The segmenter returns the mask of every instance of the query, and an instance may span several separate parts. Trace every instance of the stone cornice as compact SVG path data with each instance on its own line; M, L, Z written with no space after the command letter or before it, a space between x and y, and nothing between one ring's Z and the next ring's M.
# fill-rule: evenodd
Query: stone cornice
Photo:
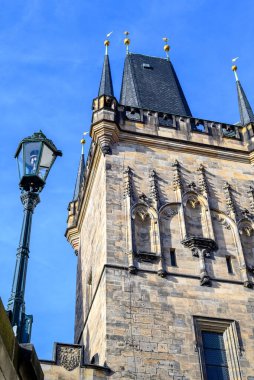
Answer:
M134 131L121 130L119 137L119 141L142 144L143 145L155 147L162 149L168 149L180 152L184 152L197 155L203 155L213 157L226 159L228 160L246 163L251 163L250 158L250 152L245 148L241 145L240 149L231 148L227 147L212 145L191 141L182 140L169 137L162 136L151 134L147 134L141 133ZM254 151L252 154L253 163L254 161Z

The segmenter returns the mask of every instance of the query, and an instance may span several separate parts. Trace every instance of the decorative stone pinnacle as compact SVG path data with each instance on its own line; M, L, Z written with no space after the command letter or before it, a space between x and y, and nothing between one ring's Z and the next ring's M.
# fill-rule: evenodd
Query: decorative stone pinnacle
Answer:
M134 195L133 186L133 173L132 169L128 166L124 172L125 176L125 188L124 197L128 197L132 199Z
M178 161L179 160L175 160L172 164L173 169L174 171L173 188L175 190L179 189L182 190L183 188L181 177L180 169L180 165Z
M231 185L227 182L225 182L223 187L226 198L227 211L228 215L232 215L232 213L235 219L236 217L236 210L233 197L232 194L232 190Z
M254 188L253 186L249 186L249 190L247 192L250 203L250 208L253 213L254 211Z
M156 172L154 171L156 170L152 170L151 175L150 173L151 189L151 195L157 203L160 203L160 198L158 184L158 177Z
M205 168L203 164L200 164L200 165L197 170L199 174L199 184L202 194L206 196L208 195L208 189L206 175Z

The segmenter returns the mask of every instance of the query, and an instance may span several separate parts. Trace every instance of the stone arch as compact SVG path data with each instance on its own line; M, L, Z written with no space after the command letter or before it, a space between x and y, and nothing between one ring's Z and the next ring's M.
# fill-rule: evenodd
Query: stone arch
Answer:
M153 208L148 205L144 203L137 203L132 209L132 213L133 237L134 237L133 241L134 253L138 255L147 254L158 254L158 223L157 212Z
M161 249L164 262L166 269L169 270L171 265L170 253L172 249L176 249L177 254L177 248L180 248L179 251L181 251L181 247L179 230L181 229L180 222L180 213L179 215L180 207L180 203L168 203L161 207L159 211L160 232L161 242Z
M199 236L208 238L210 237L211 225L210 227L207 215L208 207L206 198L199 194L193 191L188 191L190 192L185 193L183 199L184 210L186 226L186 232L187 236Z
M246 265L252 278L252 282L254 279L254 224L252 220L248 218L242 218L238 223L238 228L244 256L245 258Z
M239 249L235 222L227 215L223 212L219 210L211 210L215 239L218 246L218 249L215 255L216 259L216 265L214 267L215 276L222 277L228 276L228 271L226 263L226 258L229 257L232 261L233 270L234 274L240 278Z

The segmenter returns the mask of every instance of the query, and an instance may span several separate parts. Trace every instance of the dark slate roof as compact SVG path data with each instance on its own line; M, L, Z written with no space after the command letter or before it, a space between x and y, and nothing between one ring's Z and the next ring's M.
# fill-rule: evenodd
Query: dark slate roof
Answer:
M84 175L85 163L84 157L84 153L82 153L80 159L79 165L78 172L76 180L75 188L74 190L73 201L77 200L78 198L79 193L82 181Z
M123 75L120 102L123 105L151 110L165 113L182 115L183 116L192 116L180 84L172 64L169 60L165 59L130 53L126 56Z
M102 73L99 90L98 95L98 96L105 95L110 96L114 96L113 86L112 82L111 71L110 67L109 56L106 54L104 58L104 61Z
M249 103L245 93L243 89L239 80L238 79L236 83L237 85L238 100L240 116L241 120L241 124L244 125L254 122L254 115L251 107Z

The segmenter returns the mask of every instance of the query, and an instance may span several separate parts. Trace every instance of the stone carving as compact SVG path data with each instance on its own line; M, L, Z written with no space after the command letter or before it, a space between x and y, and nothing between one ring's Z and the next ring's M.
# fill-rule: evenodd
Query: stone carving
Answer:
M161 214L162 216L163 217L169 219L175 215L179 214L178 213L178 211L170 208L168 206L167 208L163 210Z
M191 205L191 207L195 209L199 204L200 206L200 202L196 196L191 196L193 197L189 197L187 202Z
M149 201L147 196L143 193L139 196L139 198L140 200L145 203L148 204L148 200Z
M245 223L241 226L239 230L240 234L246 235L246 236L250 237L252 236L254 231L252 226L249 222Z
M183 190L183 186L181 176L180 169L180 165L178 161L176 159L172 165L174 172L173 185L173 189L176 190L178 189Z
M199 258L200 266L200 282L201 286L211 286L211 280L206 268L206 263L205 259L211 257L212 252L217 251L218 247L215 241L211 239L202 237L195 236L191 236L186 238L181 242L183 245L191 250L193 256Z
M195 191L196 192L197 191L197 187L195 183L196 182L191 182L188 186L188 187L191 191Z
M125 186L124 197L128 197L132 199L133 199L134 195L133 182L133 173L132 169L128 166L126 170L124 171L125 179Z
M232 194L232 190L231 185L227 182L226 181L223 187L226 198L227 211L228 215L229 215L233 214L235 218L236 216L236 210L234 200Z
M249 198L251 211L254 212L254 188L253 186L249 186L249 190L247 192Z
M153 170L150 175L151 189L151 195L154 200L158 203L158 207L159 206L160 200L159 190L158 183L158 178L157 173Z
M225 217L224 217L220 214L215 214L214 217L224 228L230 230L231 228L230 224L229 223L226 219Z
M142 220L142 221L146 220L144 219L149 216L148 210L144 207L142 206L138 206L136 209L135 215L136 213ZM135 219L135 216L134 217Z
M62 345L58 344L57 343L56 352L56 359L57 365L59 365L65 368L66 370L71 371L78 367L81 363L81 346Z
M205 168L203 164L200 164L200 165L197 170L199 174L199 184L202 194L206 196L208 195L208 190L207 181L206 177Z

